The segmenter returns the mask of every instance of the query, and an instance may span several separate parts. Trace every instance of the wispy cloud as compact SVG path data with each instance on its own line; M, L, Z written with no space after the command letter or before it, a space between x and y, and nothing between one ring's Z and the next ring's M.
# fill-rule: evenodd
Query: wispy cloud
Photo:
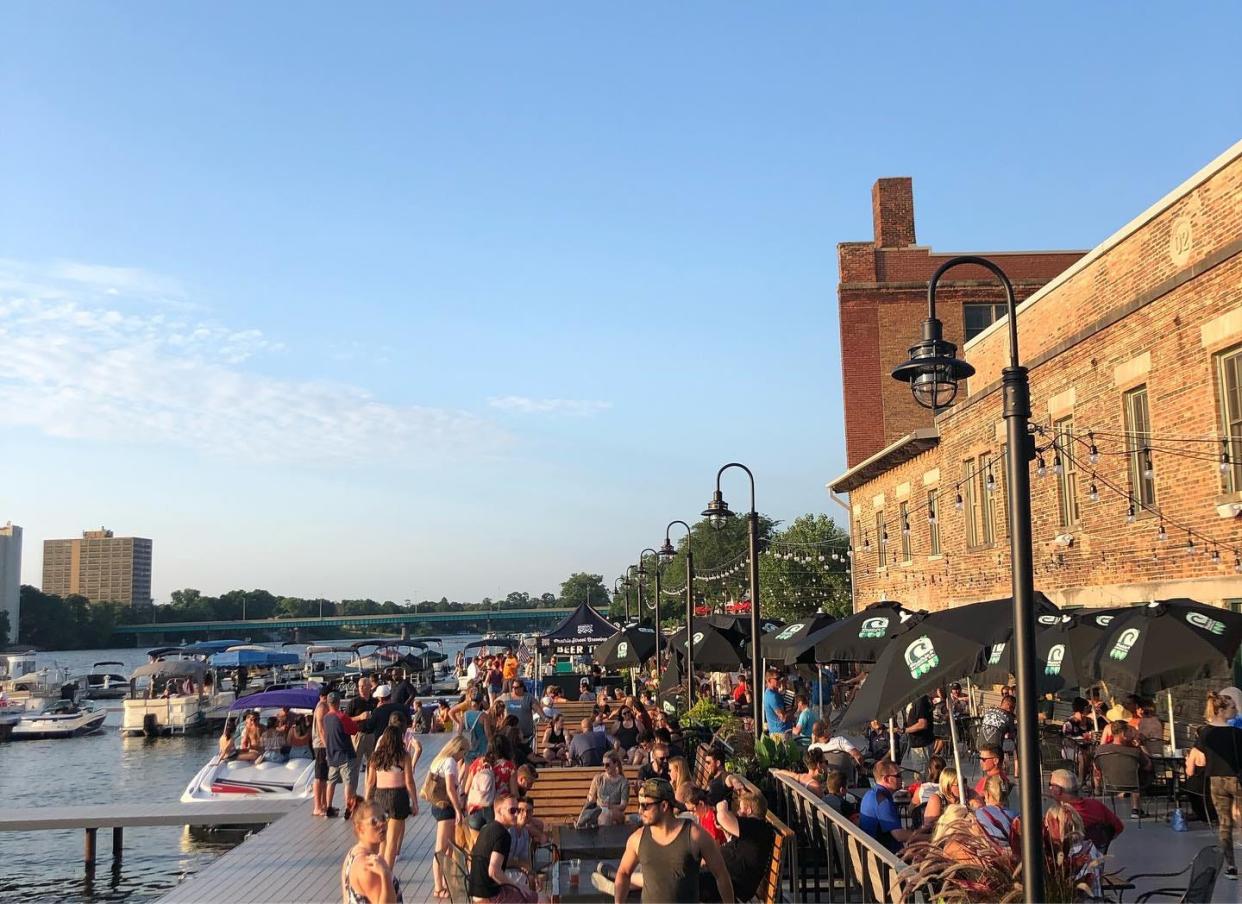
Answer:
M197 322L162 311L124 309L108 303L110 288L130 299L146 291L154 298L172 290L173 283L138 270L63 263L41 269L0 260L0 424L33 428L51 436L183 446L212 454L264 460L368 462L383 459L420 463L481 448L495 449L507 439L495 425L466 411L388 403L362 387L310 379L277 379L254 368L265 357L282 352L283 344L254 329L235 329L208 321Z
M595 400L578 400L551 398L540 399L513 395L489 398L488 403L490 407L509 412L525 414L549 414L573 416L592 416L613 407L611 402Z

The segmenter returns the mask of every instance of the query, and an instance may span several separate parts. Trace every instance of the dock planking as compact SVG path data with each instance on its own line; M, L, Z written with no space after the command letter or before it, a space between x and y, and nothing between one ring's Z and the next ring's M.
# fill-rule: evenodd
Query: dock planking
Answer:
M187 825L200 826L259 824L273 822L290 813L299 803L292 801L245 800L236 802L216 803L208 802L188 804L184 803L117 805L113 804L11 809L0 812L0 832L73 829L84 829Z
M342 819L314 818L309 801L297 805L294 810L250 837L197 874L188 878L160 899L161 904L230 901L275 904L337 902L341 900L340 871L346 852L356 842L351 824ZM396 869L405 901L433 901L432 866L436 828L427 803L420 800L420 813L406 820L406 833ZM424 749L416 773L416 787L421 785L428 764L451 734L420 735ZM337 788L335 804L343 808L342 788Z

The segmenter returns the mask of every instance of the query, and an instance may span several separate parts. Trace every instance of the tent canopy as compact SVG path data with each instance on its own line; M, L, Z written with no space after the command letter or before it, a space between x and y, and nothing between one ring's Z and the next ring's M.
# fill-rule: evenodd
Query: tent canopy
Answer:
M617 632L618 628L601 615L587 603L583 603L553 629L537 638L539 650L545 655L557 655L576 656L588 653Z

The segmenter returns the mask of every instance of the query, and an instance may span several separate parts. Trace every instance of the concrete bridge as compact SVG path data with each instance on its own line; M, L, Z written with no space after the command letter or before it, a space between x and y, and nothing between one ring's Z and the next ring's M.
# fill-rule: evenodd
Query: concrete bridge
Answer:
M225 634L261 631L292 631L296 641L301 629L320 628L341 628L364 629L400 626L402 638L408 639L410 625L427 625L451 629L457 626L474 623L486 623L496 629L517 631L554 625L574 611L570 608L526 608L514 609L421 613L400 612L361 616L302 617L183 622L162 622L117 625L112 636L147 637L161 635L177 636L212 633Z

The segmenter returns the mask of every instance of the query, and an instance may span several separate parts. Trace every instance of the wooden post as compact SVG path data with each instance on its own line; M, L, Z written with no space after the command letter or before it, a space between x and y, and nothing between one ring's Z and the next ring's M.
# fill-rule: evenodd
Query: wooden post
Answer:
M123 853L123 826L115 826L113 828L112 851L114 865L121 862Z
M96 858L96 842L97 828L85 828L84 857L85 864L88 870L95 866Z

